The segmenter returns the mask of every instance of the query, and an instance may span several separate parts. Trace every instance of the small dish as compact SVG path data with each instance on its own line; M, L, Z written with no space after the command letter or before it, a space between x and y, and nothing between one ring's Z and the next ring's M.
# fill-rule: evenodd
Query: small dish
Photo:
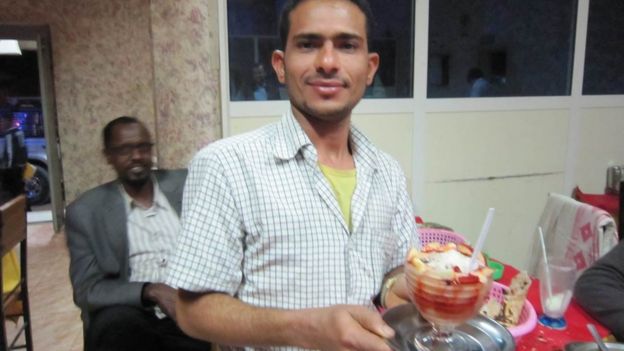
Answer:
M488 256L487 260L487 264L493 271L492 276L493 280L497 281L501 279L503 275L504 269L504 265L501 263L491 260Z
M456 332L460 333L468 343L468 349L472 351L511 351L515 350L515 342L513 337L506 328L493 320L478 314L476 317L461 325L456 328ZM413 344L413 339L416 332L423 328L430 328L430 324L422 318L413 304L409 303L394 307L388 310L383 314L383 318L395 331L395 337L387 341L394 351L414 351L418 348Z

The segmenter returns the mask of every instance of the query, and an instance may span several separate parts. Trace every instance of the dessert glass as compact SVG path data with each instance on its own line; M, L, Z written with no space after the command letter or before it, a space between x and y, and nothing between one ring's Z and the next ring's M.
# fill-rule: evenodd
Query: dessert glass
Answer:
M492 282L492 270L486 266L482 258L477 268L469 272L466 260L461 256L467 256L468 260L472 254L472 248L464 244L456 245L452 243L441 245L437 243L429 243L420 252L414 249L410 250L405 266L405 277L410 298L424 319L431 323L431 328L427 328L417 331L414 340L415 345L420 349L435 351L442 350L467 350L467 343L463 336L454 332L455 327L462 324L476 315L480 309L489 293ZM435 256L452 250L458 251L449 257L451 263L441 266L432 264ZM464 263L452 264L454 258L460 259Z

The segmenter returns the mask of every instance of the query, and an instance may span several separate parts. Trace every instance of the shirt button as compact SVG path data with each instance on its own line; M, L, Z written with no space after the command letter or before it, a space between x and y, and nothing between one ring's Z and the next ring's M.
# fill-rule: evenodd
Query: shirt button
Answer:
M164 258L160 260L159 265L161 267L166 267L167 265L167 260Z

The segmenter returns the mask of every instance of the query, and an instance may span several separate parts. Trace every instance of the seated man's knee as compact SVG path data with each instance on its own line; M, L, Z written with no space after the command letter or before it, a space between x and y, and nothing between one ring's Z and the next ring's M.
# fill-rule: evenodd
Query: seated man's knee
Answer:
M105 308L98 311L91 316L85 342L89 346L88 350L111 350L115 349L120 350L131 349L136 346L131 344L137 340L145 339L141 337L150 333L155 329L152 323L155 318L150 313L135 307L119 305Z

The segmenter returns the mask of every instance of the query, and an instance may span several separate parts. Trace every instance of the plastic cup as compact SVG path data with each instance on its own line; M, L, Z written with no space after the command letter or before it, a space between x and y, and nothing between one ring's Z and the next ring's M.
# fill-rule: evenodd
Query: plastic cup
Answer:
M542 262L538 271L538 278L540 281L540 298L543 314L539 319L540 323L548 327L556 329L565 329L566 323L563 317L569 305L571 298L576 276L576 267L573 262L562 258L549 258L547 266ZM550 279L550 290L549 292L547 280ZM548 267L548 270L544 269Z

